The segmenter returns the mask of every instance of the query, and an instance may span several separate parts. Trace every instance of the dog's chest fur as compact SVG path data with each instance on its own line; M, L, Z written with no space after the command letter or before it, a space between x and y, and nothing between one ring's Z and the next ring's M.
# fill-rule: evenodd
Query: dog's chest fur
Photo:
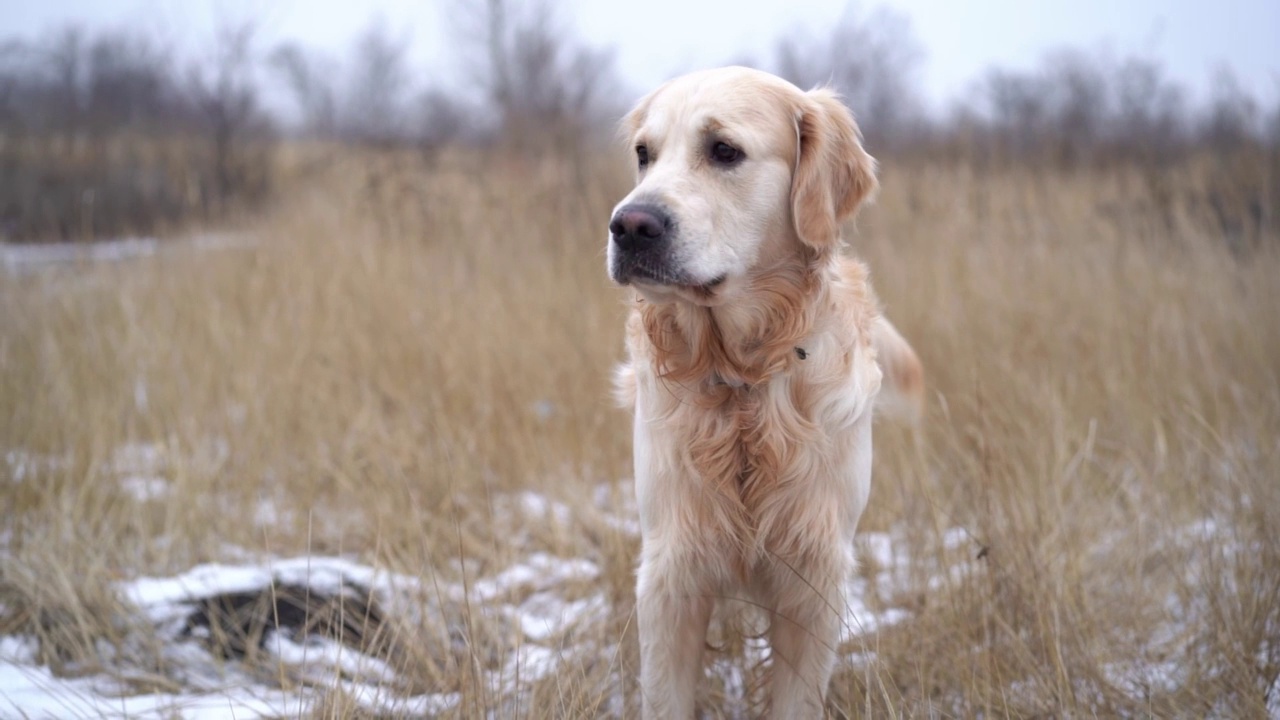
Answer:
M734 573L744 578L767 556L802 556L809 539L838 534L847 513L862 511L857 489L840 485L854 442L855 423L868 411L879 384L879 371L867 339L875 308L864 282L848 285L849 271L801 298L792 314L782 311L760 314L773 322L756 334L724 333L706 308L652 307L641 304L630 318L628 338L632 364L619 375L624 395L631 382L637 409L637 476L655 487L640 488L643 523L655 528L681 522L678 532L703 534L707 546L728 557ZM863 280L863 273L853 272L853 280Z

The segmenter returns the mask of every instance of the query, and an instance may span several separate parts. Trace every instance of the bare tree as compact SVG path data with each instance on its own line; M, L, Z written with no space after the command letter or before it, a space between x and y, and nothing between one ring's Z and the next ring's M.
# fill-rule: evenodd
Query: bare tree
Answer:
M241 159L241 145L252 133L266 124L259 106L258 88L254 74L256 66L255 45L256 26L251 22L226 22L217 29L211 62L192 67L189 78L192 97L211 139L214 170L214 201L222 204L235 194L238 187L249 181L250 170Z
M32 92L35 84L32 80L35 71L31 56L31 50L27 43L17 38L11 38L0 43L0 124L8 134L23 130L31 124Z
M170 68L174 62L171 53L141 33L129 31L117 31L103 34L93 40L89 53L87 112L91 129L99 133L118 128L153 128L165 123L188 124L189 115L178 93Z
M477 116L473 110L464 106L459 98L441 90L435 89L426 91L419 99L418 123L420 128L418 134L421 149L430 157L434 157L439 150L448 144L462 140L476 141L480 139L480 135L473 127L473 118Z
M1034 155L1042 146L1048 124L1049 107L1048 98L1043 83L1033 76L1009 71L991 70L981 85L981 94L987 102L991 139L1002 156L1024 158Z
M405 139L408 131L407 100L410 88L410 75L407 64L408 35L393 38L384 20L375 20L356 41L353 67L343 105L342 123L344 132L358 141L373 144L387 144Z
M31 41L19 38L0 41L0 181L0 234L25 239L86 239L119 233L160 231L183 221L192 210L222 212L230 201L258 201L264 197L271 165L260 141L268 137L269 122L259 103L253 23L226 23L219 27L209 54L180 69L172 48L135 29L86 30L71 24Z
M1070 166L1129 160L1166 162L1179 154L1184 143L1184 125L1188 115L1183 88L1167 80L1159 63L1137 57L1116 61L1103 54L1090 54L1077 50L1061 50L1047 54L1037 69L1027 71L991 70L976 92L979 105L969 116L985 123L984 142L1006 160L1035 160Z
M331 63L295 44L287 44L279 47L270 55L269 62L272 69L282 76L299 110L303 127L307 133L321 137L332 137L337 131L337 103L332 79L336 73Z
M1201 134L1205 142L1220 152L1236 150L1261 136L1259 119L1261 114L1257 100L1243 88L1235 74L1230 68L1225 66L1217 69L1212 78L1211 98L1201 125Z
M36 43L13 39L0 45L0 93L5 107L6 125L12 129L15 123L45 131L59 130L70 136L114 130L127 125L186 120L182 112L183 103L176 92L170 55L147 36L130 30L108 31L92 36L74 24L57 30Z
M1274 152L1280 155L1280 78L1276 79L1274 94L1276 99L1275 104L1265 122L1264 132L1264 136Z
M921 122L922 105L914 77L924 56L905 16L881 8L864 17L850 9L829 33L821 36L797 32L779 42L776 49L776 73L803 88L829 84L842 94L859 119L859 124L872 148L900 147L909 141Z
M1048 93L1049 125L1047 129L1053 152L1061 163L1074 165L1090 161L1102 144L1112 116L1112 94L1105 65L1081 50L1071 49L1050 54L1044 61L1045 71L1044 87Z
M1163 69L1155 62L1138 58L1131 58L1121 63L1113 77L1116 106L1116 115L1113 119L1112 140L1118 153L1146 161L1171 157L1183 141L1184 125L1187 114L1185 93L1182 88L1165 78Z
M612 54L576 43L548 0L534 0L521 6L512 0L485 0L481 2L454 0L453 7L458 30L460 59L470 80L484 90L484 100L494 109L502 136L515 147L532 148L548 141L560 146L579 141L594 127L599 125L608 102L605 91L613 73Z
M79 131L84 112L87 83L87 46L85 30L77 26L69 26L59 31L46 46L46 65L53 74L53 82L50 88L54 95L55 117L51 118L69 134Z
M71 24L60 28L33 42L17 38L8 39L0 49L0 60L3 64L4 90L9 102L8 113L11 121L25 127L38 128L43 132L59 131L65 139L74 137L82 127L87 103L88 69L89 65L87 33L80 26Z

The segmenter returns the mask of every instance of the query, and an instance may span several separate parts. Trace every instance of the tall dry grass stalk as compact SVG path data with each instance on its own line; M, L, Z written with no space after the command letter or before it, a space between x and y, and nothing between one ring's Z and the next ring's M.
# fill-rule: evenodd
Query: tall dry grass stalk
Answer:
M610 620L574 640L603 651L575 657L513 708L478 671L517 648L481 607L451 608L461 643L442 648L435 628L404 625L394 638L396 663L423 689L463 691L462 715L595 716L618 694L636 709L634 629L630 620L636 539L596 519L593 496L604 483L612 507L623 507L630 472L628 420L608 401L608 373L620 354L621 297L604 273L603 243L608 210L628 185L624 173L589 162L532 163L458 155L439 159L427 173L409 157L348 158L303 182L255 229L256 245L208 252L182 248L133 262L7 277L0 284L0 439L6 556L0 576L4 631L42 632L63 661L96 662L99 639L120 636L110 582L139 574L177 571L238 548L264 554L345 553L435 581L458 581L536 550L597 561L611 606ZM1067 176L888 165L880 200L863 214L849 244L869 262L887 311L924 358L932 396L918 431L878 424L873 494L863 528L898 533L925 570L912 571L896 600L911 616L858 642L867 663L847 666L833 680L831 710L847 716L1265 716L1280 662L1280 322L1280 238L1246 256L1232 255L1194 203L1155 213L1147 185L1117 172ZM163 468L168 494L140 501L113 479L141 447ZM529 488L577 509L572 520L497 512L505 497ZM317 712L341 716L353 707L337 694ZM1168 183L1195 189L1197 175L1173 170ZM1130 671L1151 666L1178 668L1162 680ZM724 688L713 684L704 705L714 717ZM965 544L942 542L951 528L963 528Z

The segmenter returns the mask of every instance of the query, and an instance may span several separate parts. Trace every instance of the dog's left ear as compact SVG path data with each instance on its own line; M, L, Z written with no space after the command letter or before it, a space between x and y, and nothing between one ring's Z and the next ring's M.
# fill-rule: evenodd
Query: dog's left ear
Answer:
M798 109L799 155L792 181L791 196L793 220L798 236L809 246L822 250L835 248L839 242L840 226L877 188L876 161L862 147L859 130L849 109L829 89L815 89L805 94Z

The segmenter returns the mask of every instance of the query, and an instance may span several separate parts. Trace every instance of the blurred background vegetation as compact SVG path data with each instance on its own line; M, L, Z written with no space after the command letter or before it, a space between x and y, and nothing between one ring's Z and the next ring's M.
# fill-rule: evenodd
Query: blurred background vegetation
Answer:
M391 643L373 653L398 672L387 693L459 692L451 717L635 717L639 706L633 600L638 539L633 521L629 419L608 401L611 368L621 357L625 294L607 280L603 253L608 212L633 182L627 152L613 140L616 120L645 88L628 88L610 51L576 35L563 7L547 2L449 0L451 78L426 81L403 30L379 20L357 29L346 54L272 41L259 20L223 21L202 45L130 28L67 26L0 41L0 470L0 637L29 636L57 678L112 673L122 695L189 686L191 674L120 593L119 581L184 572L200 563L339 554L462 592L456 604L425 596L422 615L388 620ZM875 534L911 565L862 551L859 602L904 619L845 641L829 707L837 717L1277 717L1280 705L1280 365L1280 107L1254 96L1225 68L1198 94L1151 58L1060 48L1029 70L990 69L940 113L915 84L922 49L901 15L853 12L820 33L786 32L754 58L724 58L773 70L804 86L832 82L849 100L881 165L882 193L845 235L868 266L887 313L922 355L930 396L919 428L877 424L874 485L860 540ZM508 622L509 602L473 591L535 555L594 562L597 578L548 586L567 602L598 597L602 608L563 634L539 638ZM706 717L759 717L761 671L732 639L710 664ZM313 682L333 701L312 717L357 715L340 686L295 677L271 654L242 663L282 692ZM559 658L553 673L521 675L515 689L494 682L497 671L529 647ZM31 257L113 257L117 243L79 244L150 235L126 262L23 263Z
M462 84L425 83L410 59L410 37L379 18L356 31L345 57L290 41L270 46L259 20L221 20L205 48L179 48L160 34L132 28L64 25L33 36L0 39L0 239L25 242L79 241L133 234L163 234L194 223L229 223L246 211L256 211L298 175L307 176L348 148L377 153L412 150L414 163L428 170L443 148L463 148L522 156L578 156L606 149L614 123L633 99L608 50L576 37L565 13L553 2L451 0L448 52ZM1193 103L1187 86L1151 58L1066 48L1051 50L1033 70L989 69L943 112L929 110L916 80L924 54L905 16L883 9L848 13L827 30L781 32L772 51L730 60L771 70L805 87L828 83L840 90L859 117L871 151L894 167L906 163L968 164L978 169L1019 166L1042 172L1123 167L1136 173L1167 213L1189 199L1175 195L1164 175L1173 166L1204 165L1205 193L1191 200L1214 215L1227 241L1242 249L1258 243L1280 207L1280 99L1271 107L1251 94L1226 65L1215 70L1210 96Z

